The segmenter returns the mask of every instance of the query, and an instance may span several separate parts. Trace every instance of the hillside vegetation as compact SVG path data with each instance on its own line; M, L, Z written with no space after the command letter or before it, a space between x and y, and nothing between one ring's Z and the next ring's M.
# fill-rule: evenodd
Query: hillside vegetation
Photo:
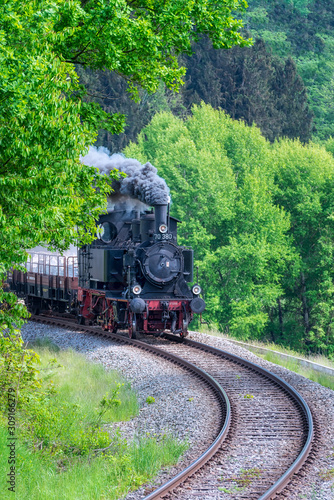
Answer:
M272 49L273 53L284 58L291 56L296 62L299 73L306 87L309 98L310 106L314 114L315 129L314 134L321 139L325 139L334 134L334 38L333 34L334 18L334 3L330 0L250 0L248 12L243 17L245 28L250 31L253 37L259 37Z
M139 412L139 404L135 392L116 370L106 371L102 365L90 362L83 355L70 350L62 351L48 339L40 339L31 346L40 354L35 356L35 363L39 360L40 370L38 375L30 370L32 384L28 385L19 375L17 384L11 393L16 401L16 426L15 430L16 452L14 466L17 476L17 483L13 490L9 490L8 477L9 468L8 399L7 392L3 391L0 402L0 484L3 500L16 499L48 500L61 498L65 500L96 500L100 499L117 500L155 476L162 467L175 464L187 447L186 443L179 441L173 436L162 433L151 435L135 435L133 439L128 441L113 423L133 419ZM6 363L5 370L10 371L10 363Z
M127 83L115 73L102 71L93 73L86 70L79 70L82 81L90 90L90 99L98 101L108 113L122 112L127 116L127 124L123 133L116 135L101 130L97 145L104 145L114 152L119 151L129 143L152 118L156 112L169 111L180 117L190 115L192 103L199 104L202 100L216 109L221 108L234 118L243 120L248 124L257 123L265 137L272 141L281 137L298 138L305 143L312 137L318 140L325 140L334 135L334 40L333 32L334 20L334 3L329 0L249 0L247 10L242 14L245 36L251 36L254 41L253 47L234 47L228 50L212 48L212 44L206 36L193 45L194 55L179 55L179 61L188 69L184 78L185 84L175 95L162 84L153 96L143 90L139 90L140 102L134 102L127 91Z
M154 163L170 187L172 198L172 214L183 221L180 231L182 241L193 246L208 307L205 318L225 332L230 332L241 339L264 338L296 348L314 351L321 350L330 355L334 354L333 254L334 250L333 216L334 200L333 182L334 172L334 160L331 154L317 144L302 145L298 140L283 139L272 144L263 137L259 129L232 119L222 111L214 110L210 105L194 106L192 115L183 120L168 113L158 113L139 135L137 143L132 143L123 151L127 156Z

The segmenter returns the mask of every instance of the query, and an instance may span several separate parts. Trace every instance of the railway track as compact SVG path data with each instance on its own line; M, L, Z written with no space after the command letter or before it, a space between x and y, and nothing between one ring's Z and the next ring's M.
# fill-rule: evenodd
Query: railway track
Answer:
M287 486L293 484L292 479L312 457L312 445L314 437L314 429L312 416L306 403L297 392L280 378L257 365L219 349L187 339L180 343L175 343L175 337L167 335L163 338L147 338L139 340L134 340L107 332L95 327L82 327L64 319L37 316L32 318L36 321L64 327L108 337L119 342L129 344L169 360L190 371L204 383L219 402L220 417L215 439L201 456L168 482L146 496L144 500L151 500L159 498L178 499L232 499L262 500L289 497Z

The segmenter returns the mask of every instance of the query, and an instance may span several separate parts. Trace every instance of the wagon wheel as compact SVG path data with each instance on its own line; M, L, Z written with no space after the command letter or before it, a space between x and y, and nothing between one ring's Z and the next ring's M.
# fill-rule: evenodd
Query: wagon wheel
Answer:
M132 321L132 338L136 340L138 328L137 321L137 315L135 314L133 314Z
M85 325L85 319L82 315L78 315L77 318L77 323L81 325Z

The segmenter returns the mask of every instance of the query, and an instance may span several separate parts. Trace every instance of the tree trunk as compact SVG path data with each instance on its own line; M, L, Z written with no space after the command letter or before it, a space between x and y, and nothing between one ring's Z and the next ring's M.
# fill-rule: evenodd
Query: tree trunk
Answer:
M280 298L277 299L278 309L278 314L279 320L280 332L282 336L283 334L283 314L281 304Z
M302 294L303 314L304 323L307 334L310 330L309 315L309 310L306 297L306 288L305 277L304 273L301 273Z

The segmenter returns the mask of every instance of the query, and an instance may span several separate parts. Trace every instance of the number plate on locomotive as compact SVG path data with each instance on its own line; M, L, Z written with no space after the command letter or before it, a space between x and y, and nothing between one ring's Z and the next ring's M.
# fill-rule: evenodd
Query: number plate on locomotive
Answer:
M173 239L173 237L172 233L168 233L162 234L158 233L160 234L154 234L154 240L157 241L169 241Z

